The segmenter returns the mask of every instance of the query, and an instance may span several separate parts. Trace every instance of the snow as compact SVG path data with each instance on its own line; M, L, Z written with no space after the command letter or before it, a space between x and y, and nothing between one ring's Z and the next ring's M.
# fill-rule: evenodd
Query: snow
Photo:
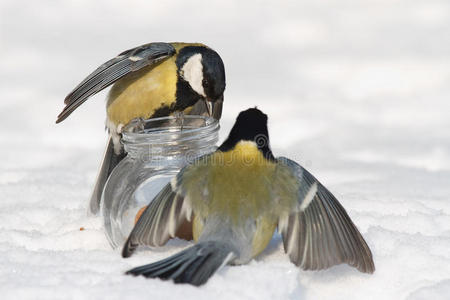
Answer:
M422 1L412 0L249 2L237 1L179 1L35 1L0 1L0 155L3 159L0 168L0 289L1 299L132 299L137 298L172 299L444 299L450 296L450 101L450 3L445 0ZM66 94L98 65L124 50L151 41L202 41L216 49L224 59L227 73L227 85L221 139L225 137L239 111L256 105L268 114L273 152L297 160L325 184L340 200L372 249L377 270L373 275L363 274L345 264L318 272L300 270L290 263L283 251L280 237L276 235L263 254L249 265L223 268L202 288L122 275L129 268L161 259L191 244L175 239L163 248L141 251L129 259L122 259L118 251L112 251L102 231L101 220L86 214L87 203L106 139L104 131L104 91L91 99L60 125L54 124Z

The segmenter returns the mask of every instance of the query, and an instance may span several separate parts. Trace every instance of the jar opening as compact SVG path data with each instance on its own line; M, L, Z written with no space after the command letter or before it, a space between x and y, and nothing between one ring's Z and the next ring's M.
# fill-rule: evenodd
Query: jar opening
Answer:
M191 115L181 117L176 117L172 116L135 121L126 126L122 134L122 142L125 148L125 151L134 156L137 154L142 158L142 153L149 157L155 157L156 153L165 156L178 155L188 150L192 152L203 152L204 148L208 149L218 141L219 122L215 119L211 117Z
M211 117L192 115L186 115L181 117L167 116L168 117L153 118L145 120L140 119L132 122L123 128L122 141L126 143L160 142L177 140L196 136L199 135L211 134L219 129L219 122L215 119Z

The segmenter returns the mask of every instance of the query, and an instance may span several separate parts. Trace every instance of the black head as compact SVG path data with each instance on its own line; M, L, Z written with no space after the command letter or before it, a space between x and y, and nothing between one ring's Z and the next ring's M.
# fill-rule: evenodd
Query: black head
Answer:
M232 129L228 137L217 150L227 151L232 149L239 141L251 141L255 142L259 150L261 150L265 158L272 160L276 160L275 159L270 148L269 138L267 124L268 116L256 108L251 108L244 111L240 112Z
M178 96L186 101L195 102L200 99L213 103L217 101L223 101L223 94L226 86L225 77L225 71L223 62L219 55L213 50L205 46L187 46L179 50L178 56L176 62L178 70L178 83L177 90ZM185 99L188 95L191 99ZM188 106L193 105L191 102Z
M213 50L206 47L202 56L203 74L202 86L203 86L207 99L214 102L223 98L223 94L226 86L225 75L225 71L223 62L219 55Z

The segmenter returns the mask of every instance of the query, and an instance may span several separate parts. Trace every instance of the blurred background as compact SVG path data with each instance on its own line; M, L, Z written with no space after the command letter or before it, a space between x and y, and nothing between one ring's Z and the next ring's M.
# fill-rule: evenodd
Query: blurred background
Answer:
M166 1L162 2L142 1L2 1L1 2L0 32L1 120L3 127L1 140L11 146L22 142L25 136L14 129L27 132L27 144L61 149L77 147L99 149L103 146L104 100L106 93L100 93L85 104L66 121L57 126L52 123L62 108L65 95L100 64L126 49L152 41L200 41L220 52L226 65L227 85L223 127L228 128L239 111L256 105L269 114L273 147L281 147L322 135L334 138L337 144L322 147L342 147L347 144L359 159L393 160L434 170L450 168L450 156L443 142L448 139L450 80L450 4L446 1L292 1L288 2L252 1ZM387 149L366 148L379 140L390 145ZM2 147L3 155L11 156L9 147ZM52 155L47 158L53 161L57 158Z
M8 251L18 248L39 249L47 246L15 234L17 228L52 241L85 218L85 205L94 181L106 139L104 103L106 92L101 92L88 101L61 124L55 125L56 116L62 110L64 97L87 75L101 64L124 50L153 41L204 42L222 55L226 67L227 83L220 139L225 138L238 112L249 107L257 106L268 114L272 147L276 155L286 155L302 163L337 195L368 240L378 263L377 279L356 290L348 289L349 296L403 297L415 289L449 277L450 261L442 242L450 243L450 114L450 2L445 0L417 0L223 1L1 1L0 5L0 155L3 159L0 168L0 190L5 197L0 238ZM302 274L300 281L326 290L319 275ZM18 220L8 214L16 210L28 211L38 203L48 203L33 213L22 213ZM323 297L333 295L331 286L330 294L309 290L293 295ZM407 260L411 247L415 248L415 264ZM81 249L96 249L108 246L90 243ZM59 217L70 209L75 216L69 220ZM427 256L431 251L436 259L430 262ZM56 212L48 214L48 209L56 207ZM98 230L95 239L103 237Z

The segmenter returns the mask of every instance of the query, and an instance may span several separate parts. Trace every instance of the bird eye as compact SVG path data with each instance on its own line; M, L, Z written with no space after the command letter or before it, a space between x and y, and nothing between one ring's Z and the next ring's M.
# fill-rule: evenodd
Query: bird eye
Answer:
M209 86L209 82L205 79L203 79L202 82L202 84L204 88L208 88Z

